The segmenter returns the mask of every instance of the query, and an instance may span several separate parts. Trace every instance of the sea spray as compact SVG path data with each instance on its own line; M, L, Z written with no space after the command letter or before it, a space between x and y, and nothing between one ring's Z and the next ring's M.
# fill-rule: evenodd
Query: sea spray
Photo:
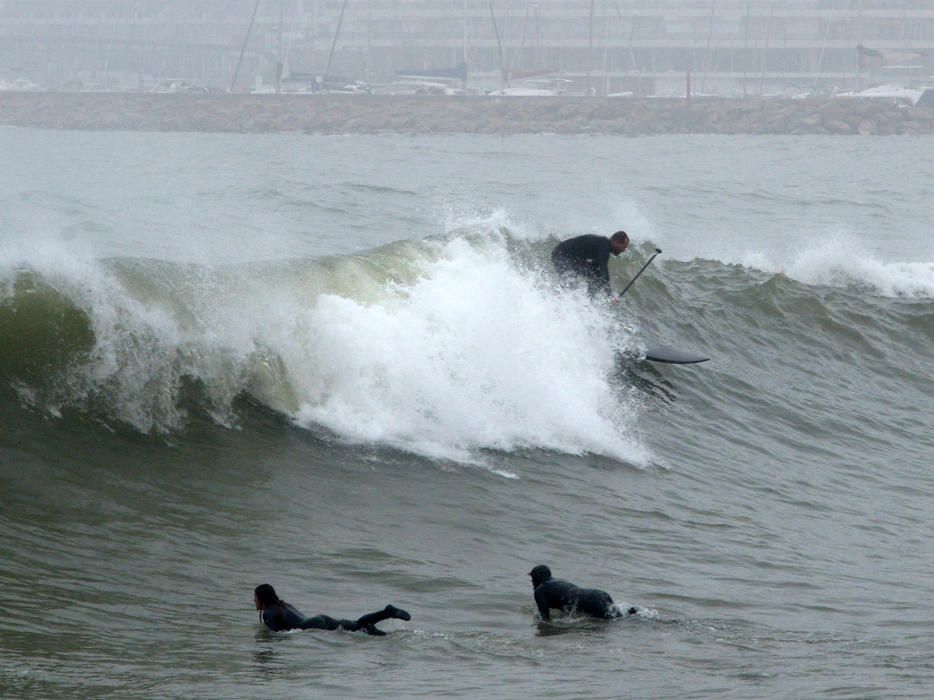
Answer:
M747 267L769 272L786 274L789 278L808 285L850 288L886 297L934 298L934 261L925 262L921 261L909 262L885 261L854 236L836 231L821 237L800 242L783 256L752 253L741 256L740 262Z
M647 458L635 432L635 411L612 385L620 328L610 322L609 312L580 294L556 294L535 271L519 271L498 243L480 250L461 238L447 243L444 257L426 265L423 276L410 286L393 286L382 303L368 304L332 295L323 295L312 310L309 324L317 333L307 338L308 361L294 381L308 400L297 416L302 424L318 423L349 439L392 444L435 456L461 458L472 450L535 447L578 453L592 451L639 463Z

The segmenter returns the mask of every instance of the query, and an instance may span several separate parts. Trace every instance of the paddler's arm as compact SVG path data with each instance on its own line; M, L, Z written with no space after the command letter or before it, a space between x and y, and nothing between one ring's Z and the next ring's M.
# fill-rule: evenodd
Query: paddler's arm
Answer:
M600 288L604 290L608 297L614 299L612 292L608 267L609 257L610 253L608 251L604 253L602 251L600 257L595 261L597 265L596 273L595 277L601 282Z
M534 591L534 596L541 620L546 621L550 621L550 612L546 594L541 586Z

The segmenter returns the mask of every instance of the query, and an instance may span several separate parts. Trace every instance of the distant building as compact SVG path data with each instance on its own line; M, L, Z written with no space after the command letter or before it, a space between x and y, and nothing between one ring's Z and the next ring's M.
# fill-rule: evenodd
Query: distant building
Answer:
M227 90L237 73L237 91L272 85L291 74L377 82L391 82L399 71L452 69L466 63L469 87L487 90L519 85L525 77L559 77L568 91L586 94L684 95L690 80L691 92L735 96L856 88L893 81L927 81L934 72L934 2L928 0L438 0L221 0L0 0L0 80L27 79L54 89L77 85L146 89L160 79L183 80L194 86Z

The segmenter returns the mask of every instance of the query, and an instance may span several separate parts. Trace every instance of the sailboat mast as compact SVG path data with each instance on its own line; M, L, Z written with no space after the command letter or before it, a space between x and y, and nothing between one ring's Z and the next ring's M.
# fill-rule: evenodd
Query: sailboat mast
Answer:
M332 60L343 21L348 0L344 0L342 4L338 20L338 22L332 42L322 80L322 88L327 80Z
M595 0L590 0L588 34L588 46L587 69L587 78L586 82L587 86L588 94L593 94L594 90L592 84L592 66L593 38L593 25L595 6Z
M469 43L468 20L468 0L463 0L463 61L465 68L464 86L465 92L467 87L467 82L469 74Z
M500 36L493 7L493 2L490 0L489 7L493 27L499 50L501 76L503 84L507 86L509 84L507 72L505 64L505 58L503 45Z
M259 5L261 0L256 0L247 32L245 36L233 77L230 85L229 92L233 92L234 87L238 76L242 61L255 21Z
M279 9L278 28L277 26L278 34L277 63L276 66L276 94L280 94L284 68L283 45L283 28L285 9L285 0L280 0Z

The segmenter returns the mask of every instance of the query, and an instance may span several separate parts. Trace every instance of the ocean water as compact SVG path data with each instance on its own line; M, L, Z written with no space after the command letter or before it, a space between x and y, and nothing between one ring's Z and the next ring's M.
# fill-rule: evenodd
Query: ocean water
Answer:
M670 698L929 697L934 683L934 249L930 197L934 187L934 138L346 136L96 133L1 129L0 188L0 697L20 697L491 697ZM619 290L658 247L663 251L617 307L555 289L548 252L561 237L628 229L634 245L610 265ZM251 590L264 581L305 613L353 617L391 603L411 611L412 622L386 621L387 638L328 632L271 633L260 627ZM608 623L569 617L538 625L527 572L539 562L577 584L602 588L640 614ZM659 341L708 354L708 364L669 367L638 359L640 350Z

